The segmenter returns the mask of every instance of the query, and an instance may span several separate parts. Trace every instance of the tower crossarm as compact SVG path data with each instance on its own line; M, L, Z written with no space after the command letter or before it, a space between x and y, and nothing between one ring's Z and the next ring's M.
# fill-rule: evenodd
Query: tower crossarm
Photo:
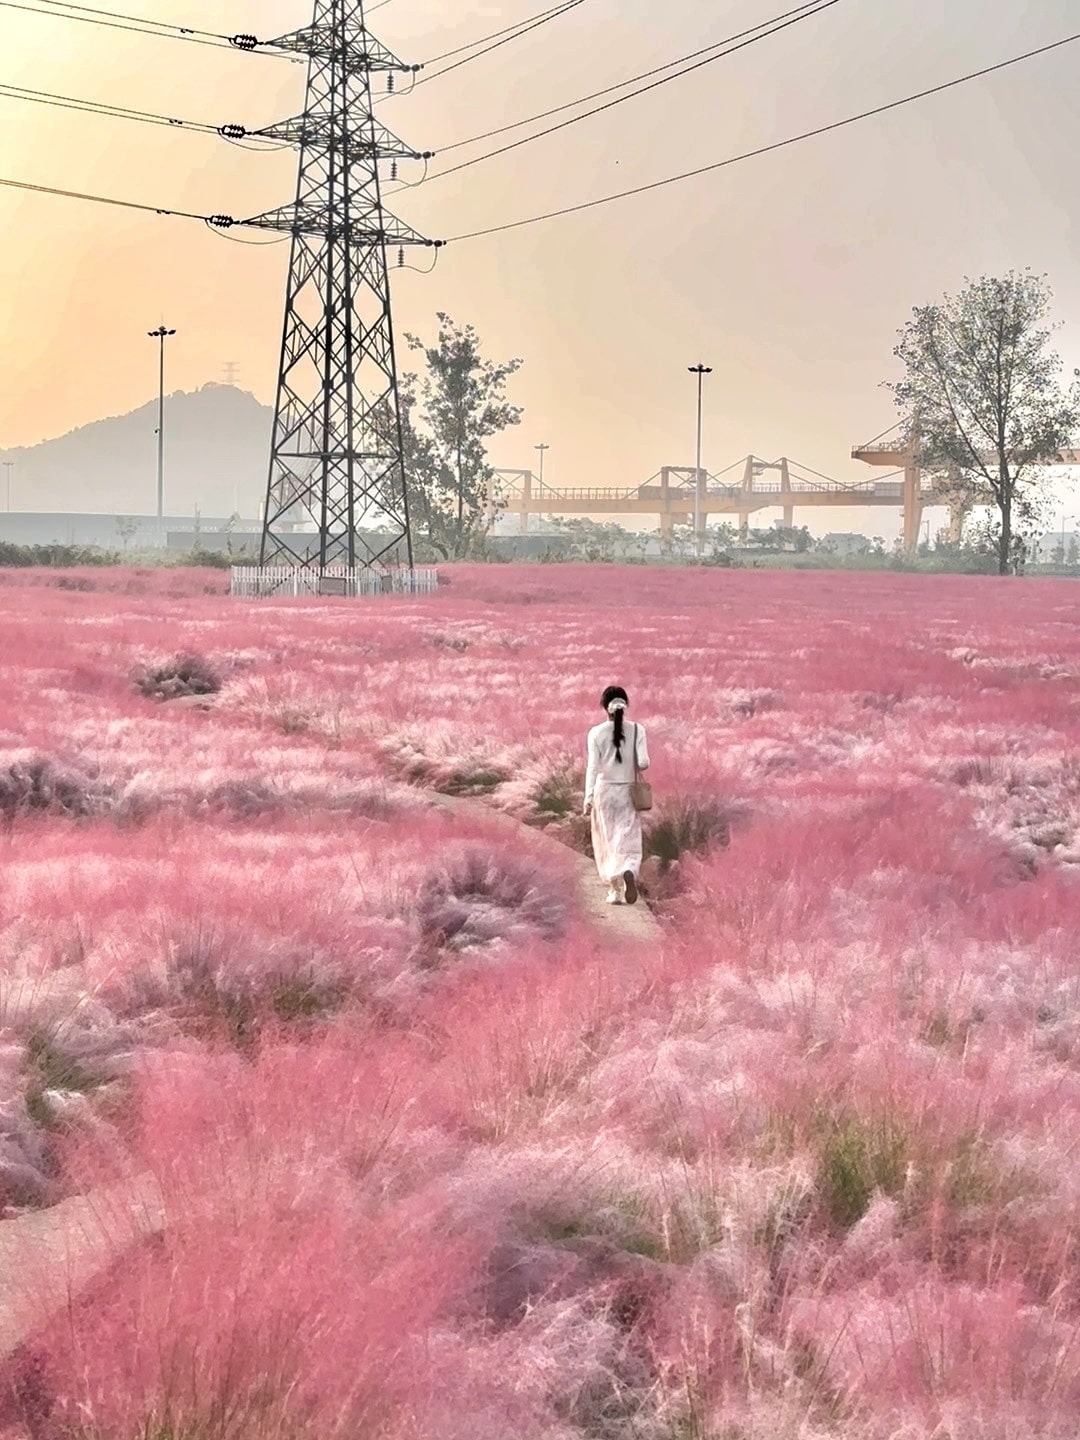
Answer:
M322 63L343 62L349 74L383 72L416 73L422 66L403 62L371 34L357 18L348 17L343 27L319 22L260 44L260 48L300 54Z
M379 206L368 214L344 215L324 204L301 202L280 207L237 222L245 227L278 231L296 236L309 236L332 240L343 240L355 246L402 246L411 245L441 249L445 242L426 238Z
M328 148L341 142L329 116L325 114L305 114L272 124L255 131L243 131L245 137L279 141L289 144ZM421 152L410 146L373 118L371 124L360 132L349 132L348 149L351 158L399 159L424 160L433 158L435 152Z

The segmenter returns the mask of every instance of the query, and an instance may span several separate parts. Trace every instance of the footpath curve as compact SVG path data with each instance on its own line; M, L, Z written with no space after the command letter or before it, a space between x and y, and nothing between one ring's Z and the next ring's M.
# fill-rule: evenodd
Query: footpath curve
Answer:
M167 1205L151 1176L141 1176L130 1183L66 1200L50 1208L0 1222L0 1362L10 1357L137 1243L162 1232L167 1224ZM605 947L620 948L661 942L662 929L643 901L634 906L608 906L593 863L541 829L533 828L479 801L428 792L432 807L447 815L480 820L519 846L526 837L533 846L573 865L579 903L594 938ZM45 984L30 982L8 988L7 1007L14 1013L32 998L36 1008L44 1001L79 1004L77 967L69 968Z
M562 864L569 855L574 865L576 885L580 904L591 929L601 944L616 947L632 944L658 943L662 935L661 926L642 899L634 906L606 904L604 885L599 879L593 861L573 850L543 829L527 825L483 802L431 792L432 806L449 815L460 815L478 819L503 831L519 845L526 835L541 849L558 856Z

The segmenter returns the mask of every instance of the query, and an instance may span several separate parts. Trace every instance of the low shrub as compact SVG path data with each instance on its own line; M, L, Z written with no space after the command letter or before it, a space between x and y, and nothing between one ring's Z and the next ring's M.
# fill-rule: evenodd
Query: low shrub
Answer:
M107 789L93 778L62 766L49 757L36 754L16 759L0 770L0 816L9 821L21 815L50 815L84 818L100 813L108 807L110 797Z
M79 546L55 544L26 546L0 541L0 567L23 568L37 567L60 568L70 568L82 566L115 566L122 563L122 558L119 554L91 546Z
M967 1212L1003 1212L1005 1207L1035 1192L1033 1179L996 1155L990 1142L977 1130L965 1129L950 1134L938 1132L925 1117L921 1122L889 1105L864 1112L843 1104L817 1110L807 1129L783 1118L771 1132L785 1154L808 1148L815 1158L814 1208L821 1221L832 1231L846 1235L861 1221L879 1196L896 1203L898 1217L906 1223L917 1224L932 1208L939 1211L937 1225L941 1229L949 1216L956 1225Z
M177 563L182 566L193 568L207 568L225 570L230 569L239 562L239 556L225 551L196 548L186 553Z
M222 679L212 664L203 657L190 653L183 653L157 666L147 668L136 675L135 684L140 693L149 698L168 699L215 694L221 689Z
M169 968L168 997L179 1006L182 1027L198 1037L220 1040L243 1055L256 1053L266 1022L273 1020L285 1024L316 1021L338 1012L349 999L349 987L339 975L322 974L314 962L291 963L284 957L259 968L214 955L215 945L211 937L195 937L173 960Z
M416 907L422 950L432 965L443 952L459 952L487 946L526 929L554 940L563 932L567 909L558 889L526 861L516 861L502 852L472 847L462 851L428 875L422 885Z
M716 846L726 847L729 843L733 826L745 817L743 808L723 799L675 796L662 802L646 821L644 840L645 857L656 857L664 872L687 853L703 854Z
M538 817L561 820L566 819L578 813L584 786L584 779L580 771L570 766L563 766L547 775L537 789L534 801L534 810Z

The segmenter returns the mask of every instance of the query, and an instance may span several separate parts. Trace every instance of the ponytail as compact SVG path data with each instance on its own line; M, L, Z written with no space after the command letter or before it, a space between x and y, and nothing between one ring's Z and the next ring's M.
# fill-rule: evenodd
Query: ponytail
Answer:
M628 704L628 695L622 687L613 685L606 688L601 698L601 704L613 722L613 733L616 761L622 762L622 746L625 735L624 712Z
M613 717L615 753L617 759L621 764L622 758L621 748L624 737L624 709L621 705L614 709Z

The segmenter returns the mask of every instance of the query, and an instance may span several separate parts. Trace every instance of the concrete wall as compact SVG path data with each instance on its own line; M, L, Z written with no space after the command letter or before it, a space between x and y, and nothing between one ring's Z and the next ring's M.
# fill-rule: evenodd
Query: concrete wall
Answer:
M194 532L197 525L205 543L216 533L220 535L228 521L223 517L184 517L118 516L111 514L44 512L0 511L0 541L21 545L52 545L95 546L110 550L139 549L166 549L169 532Z

